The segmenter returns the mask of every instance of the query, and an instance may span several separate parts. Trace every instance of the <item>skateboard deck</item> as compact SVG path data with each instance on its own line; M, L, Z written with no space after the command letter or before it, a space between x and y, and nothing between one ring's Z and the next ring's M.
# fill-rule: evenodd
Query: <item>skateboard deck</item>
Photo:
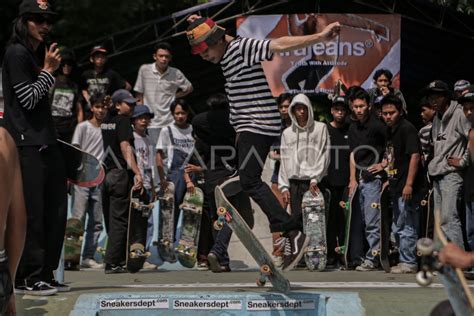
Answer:
M303 196L302 201L303 227L303 231L309 238L309 242L304 254L304 258L307 268L311 271L317 270L322 271L325 269L327 261L327 250L326 227L326 213L325 200L322 192L319 192L315 195L308 190Z
M132 273L136 273L142 268L145 261L151 254L145 250L148 219L154 206L154 201L151 200L146 190L134 190L132 189L130 193L130 202L128 219L126 264L128 272Z
M344 269L349 269L350 257L349 249L350 247L350 234L352 215L352 205L354 197L357 192L357 186L350 195L349 188L345 189L342 197L342 201L339 202L339 206L343 209L344 213L345 220L345 224L344 239L343 244L336 247L335 252L343 256Z
M188 268L193 268L197 261L197 248L200 230L204 197L203 192L200 188L196 187L194 193L186 192L183 202L180 206L183 218L181 235L175 250L177 258L181 265Z
M390 252L390 238L391 220L390 199L390 195L389 188L387 180L382 186L380 197L380 203L372 203L372 208L378 208L380 212L380 249L373 250L372 256L378 256L381 265L385 272L390 273L391 268L389 256Z
M66 163L66 167L67 177L69 182L82 187L94 187L102 183L105 177L105 172L103 166L97 158L90 154L68 143L59 139L57 140L63 154L64 160Z
M451 305L456 315L474 315L474 301L472 293L461 269L441 264L437 258L437 254L441 248L446 245L448 241L441 228L440 221L441 214L439 209L434 211L434 232L436 243L432 239L426 238L419 239L417 243L418 255L422 256L421 270L417 273L416 278L418 284L422 286L427 286L431 284L433 280L433 271L441 271L439 275L449 299Z
M235 196L235 192L241 191L240 181L240 177L234 177L215 187L215 197L218 216L218 220L213 224L216 229L222 228L224 224L227 224L237 236L241 242L251 255L260 267L260 275L256 282L260 286L264 286L267 280L271 282L275 290L285 293L290 292L290 283L284 276L281 271L276 268L270 256L241 216L232 204L228 201L226 192L232 192Z
M69 218L66 223L65 235L64 244L64 262L65 270L79 270L79 266L81 255L82 246L84 230L82 220L74 218Z
M172 263L176 262L176 259L174 247L174 214L175 210L174 199L174 194L175 188L173 182L168 182L168 184L166 192L159 192L158 197L160 205L159 224L159 230L158 243L157 248L158 254L162 260Z

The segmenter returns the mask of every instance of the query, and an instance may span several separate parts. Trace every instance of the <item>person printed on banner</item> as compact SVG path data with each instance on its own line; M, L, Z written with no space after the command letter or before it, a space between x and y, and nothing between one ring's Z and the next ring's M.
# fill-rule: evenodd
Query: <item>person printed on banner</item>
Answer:
M391 268L391 274L415 273L418 271L418 262L416 252L416 243L419 237L420 225L420 206L423 191L419 190L423 184L423 180L420 155L421 151L420 141L417 136L418 132L414 126L406 119L402 101L394 95L386 95L381 102L382 116L388 127L388 136L386 146L386 151L388 159L387 171L390 187L392 206L392 232L395 237L395 244L399 251L399 264Z
M143 178L137 164L134 152L134 138L131 123L131 116L136 105L136 100L127 89L119 89L113 93L111 98L113 105L110 109L110 114L101 125L104 148L104 162L106 170L106 175L102 187L102 201L104 218L108 237L108 241L105 256L105 274L126 273L126 248L130 199L130 191L143 188Z
M58 138L69 143L70 143L76 126L79 123L83 121L83 110L81 101L82 97L78 86L72 79L72 75L75 65L75 59L72 51L63 51L61 54L62 59L58 72L55 83L50 93L52 115Z
M82 254L81 268L103 269L104 265L96 262L94 258L98 243L99 237L103 230L103 218L101 189L100 185L95 187L87 188L74 185L72 193L72 198L71 202L72 208L71 217L84 221L87 213L88 220L86 227L86 234ZM78 124L75 130L72 140L73 145L92 155L100 161L103 161L104 151L104 147L101 128L101 125L106 116L107 110L106 103L108 98L103 94L97 94L90 97L92 118Z

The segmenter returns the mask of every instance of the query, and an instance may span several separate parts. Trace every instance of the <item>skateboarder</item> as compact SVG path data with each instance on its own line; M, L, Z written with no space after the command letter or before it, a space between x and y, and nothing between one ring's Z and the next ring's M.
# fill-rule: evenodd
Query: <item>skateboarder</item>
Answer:
M25 242L26 230L26 212L23 193L22 177L17 149L14 141L10 135L3 127L2 121L0 118L0 227L0 315L16 315L15 296L13 289L13 283L15 279L17 269Z
M105 256L105 273L126 273L125 264L127 233L127 228L130 200L130 191L132 187L137 190L143 188L143 180L133 152L134 141L130 118L136 101L129 91L120 88L112 96L113 107L108 111L112 114L101 125L104 147L104 162L106 166L106 175L102 189L102 198L104 218L108 235L108 243Z
M345 97L339 96L334 99L331 108L331 112L333 119L327 126L331 145L331 152L330 163L327 176L323 179L323 183L327 184L331 193L331 197L328 215L327 224L328 266L337 263L335 249L337 245L337 241L339 241L339 245L343 244L344 238L345 219L343 210L339 204L342 199L343 193L349 182L349 153L348 132L349 124L346 123L346 118L349 112L347 101Z
M26 242L16 277L15 284L16 292L34 295L53 295L59 290L54 286L68 291L68 286L63 286L54 280L53 271L57 268L62 248L67 214L67 192L66 169L63 157L56 140L57 136L55 132L48 99L49 90L54 83L53 73L58 69L61 61L60 53L55 42L47 49L44 42L52 27L55 13L47 1L23 0L19 8L19 17L15 20L11 39L6 49L2 67L3 91L5 102L5 126L14 140L19 150L28 220Z
M424 91L427 98L437 113L433 121L432 136L434 147L434 156L428 166L429 175L433 178L434 209L441 209L441 227L449 239L461 247L463 246L463 242L461 224L458 207L458 202L461 197L463 180L461 173L464 165L456 167L449 164L448 157L460 157L464 156L467 146L468 134L471 127L471 122L467 119L463 113L462 108L456 101L452 100L452 94L448 86L445 82L439 80L435 80L428 85Z
M102 197L99 186L90 188L80 187L75 185L73 189L72 202L72 217L84 221L86 213L88 215L88 219L85 242L83 249L81 266L85 268L94 268L98 269L103 268L103 264L97 263L94 259L94 255L96 250L99 237L103 229ZM102 161L104 153L102 134L100 126L106 116L107 110L104 102L106 96L103 94L97 94L90 97L92 118L89 120L79 123L75 130L71 143L84 151L91 154L100 161Z
M304 193L309 190L314 194L320 191L321 181L327 173L330 161L330 140L327 127L324 123L318 122L314 120L312 106L310 100L303 94L298 94L293 99L289 108L289 115L292 121L292 125L283 131L281 142L281 162L279 176L279 189L281 190L284 202L290 204L292 213L290 214L302 226L302 210L301 206Z
M386 152L393 154L388 156L388 174L391 196L393 213L392 224L392 232L395 237L396 243L399 249L399 264L391 269L391 273L416 273L418 269L416 251L416 244L419 234L420 204L422 192L418 188L422 187L423 181L421 172L420 149L420 145L416 128L409 122L405 118L405 114L401 100L393 95L387 95L382 99L381 104L382 116L388 127L388 135Z
M211 19L193 15L188 18L190 24L187 30L187 36L191 46L193 54L199 54L203 59L215 64L220 64L226 79L226 90L230 103L231 112L230 121L237 133L237 143L240 179L243 189L260 207L269 219L272 233L279 232L290 239L291 254L282 267L286 270L291 269L299 260L308 241L305 235L299 230L301 224L289 216L281 206L269 187L262 181L261 176L264 162L274 141L274 137L279 135L281 124L277 106L272 96L261 65L262 61L272 59L273 53L288 51L308 46L318 42L332 39L338 34L340 27L338 22L329 24L322 32L304 36L284 37L273 40L258 40L250 38L232 37L225 34L225 29L219 26Z
M357 217L357 220L351 230L351 248L350 252L353 260L359 260L363 259L363 261L356 269L358 271L370 271L378 269L378 260L374 257L373 252L380 250L380 213L379 209L371 207L373 203L380 204L380 195L385 174L384 169L386 166L382 161L386 138L386 127L375 115L371 113L369 104L370 100L369 94L364 89L354 89L354 93L350 95L349 99L351 103L352 109L357 121L351 124L349 128L350 164L350 179L349 188L351 192L358 186L359 190L359 201L354 201L352 218ZM365 222L365 237L369 245L369 249L363 258L363 240L355 240L352 236L363 224ZM360 215L356 213L360 211ZM360 238L358 235L356 239Z

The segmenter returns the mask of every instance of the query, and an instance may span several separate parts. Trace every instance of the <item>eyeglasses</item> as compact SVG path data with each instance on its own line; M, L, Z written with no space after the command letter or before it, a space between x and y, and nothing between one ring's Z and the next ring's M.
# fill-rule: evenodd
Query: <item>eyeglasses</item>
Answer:
M33 22L36 24L41 24L45 23L49 25L53 25L54 24L54 20L51 16L47 15L33 15L29 17L28 20Z

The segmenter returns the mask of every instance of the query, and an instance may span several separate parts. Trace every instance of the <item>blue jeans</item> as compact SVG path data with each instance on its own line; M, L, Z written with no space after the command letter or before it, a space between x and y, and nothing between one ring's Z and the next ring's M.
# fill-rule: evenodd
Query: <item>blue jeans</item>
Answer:
M364 182L361 178L359 185L359 203L362 217L365 227L365 233L366 239L369 245L369 249L366 255L366 259L376 263L377 261L371 252L380 250L380 212L378 208L373 208L372 203L380 204L380 196L382 184L381 179L377 178L375 180L368 182Z
M416 244L419 234L419 207L420 203L418 203L419 199L413 199L407 202L400 196L392 196L392 203L393 210L392 219L392 230L399 248L399 258L400 262L412 265L417 265L416 248Z
M93 259L97 246L99 237L103 229L103 219L101 195L100 187L86 188L74 185L74 188L72 196L72 217L84 221L85 215L88 214L88 220L86 230L86 235L82 258L85 259Z
M434 209L441 209L441 228L448 238L451 241L464 249L461 224L459 214L458 205L461 199L463 180L462 176L458 172L454 172L435 178L433 183L434 205Z
M474 251L474 201L469 201L471 202L466 202L466 228L468 243L471 250L472 251Z

